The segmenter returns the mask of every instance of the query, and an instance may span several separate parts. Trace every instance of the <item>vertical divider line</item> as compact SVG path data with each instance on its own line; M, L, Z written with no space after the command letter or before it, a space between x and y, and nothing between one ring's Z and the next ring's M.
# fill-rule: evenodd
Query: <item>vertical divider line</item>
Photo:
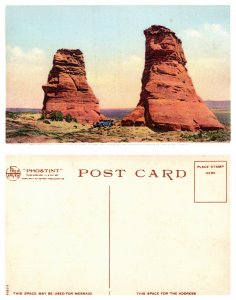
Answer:
M110 255L111 257L110 253L111 254L110 248L111 244L110 246L111 240L111 219L110 215L111 209L110 211L111 207L111 193L110 184L109 187L109 296L110 294L110 273L111 275L110 270L111 272L110 263Z

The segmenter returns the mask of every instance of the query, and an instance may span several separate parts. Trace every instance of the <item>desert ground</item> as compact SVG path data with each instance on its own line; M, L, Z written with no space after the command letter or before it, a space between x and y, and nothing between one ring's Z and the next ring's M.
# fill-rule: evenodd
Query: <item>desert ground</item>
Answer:
M156 132L145 126L139 127L124 127L120 126L120 121L116 121L114 125L110 127L98 128L93 128L93 126L88 124L84 125L73 121L69 123L65 121L61 121L41 120L41 114L28 112L6 112L6 142L9 143L121 143L136 143L143 142L147 143L154 142L158 143L161 142L226 142L230 140L229 112L226 110L219 110L214 113L220 115L227 125L225 130L202 132L171 131L167 132Z

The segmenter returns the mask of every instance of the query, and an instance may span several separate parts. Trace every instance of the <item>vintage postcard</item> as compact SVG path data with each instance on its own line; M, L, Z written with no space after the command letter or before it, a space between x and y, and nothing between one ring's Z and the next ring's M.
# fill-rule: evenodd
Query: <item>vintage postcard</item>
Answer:
M130 143L193 142L230 142L230 136L230 5L102 5L61 6L14 5L6 7L6 81L7 85L6 98L6 143Z
M228 295L230 291L230 180L229 174L230 164L228 156L111 156L24 156L6 156L6 295L32 295L147 295Z

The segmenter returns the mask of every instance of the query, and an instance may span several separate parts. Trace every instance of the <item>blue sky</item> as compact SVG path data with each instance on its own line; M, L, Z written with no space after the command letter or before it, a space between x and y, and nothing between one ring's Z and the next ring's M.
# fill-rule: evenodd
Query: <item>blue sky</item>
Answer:
M60 48L78 48L84 53L88 80L96 95L100 100L103 107L132 107L136 105L139 98L144 60L145 42L143 30L154 24L163 25L173 30L182 41L186 57L188 62L187 67L195 85L198 94L203 98L219 100L229 99L230 83L229 75L230 71L230 40L229 31L230 25L229 12L229 6L139 6L7 6L6 11L7 76L7 107L21 105L24 100L24 107L41 107L43 96L41 85L45 83L52 64L53 54ZM206 87L206 78L211 84Z

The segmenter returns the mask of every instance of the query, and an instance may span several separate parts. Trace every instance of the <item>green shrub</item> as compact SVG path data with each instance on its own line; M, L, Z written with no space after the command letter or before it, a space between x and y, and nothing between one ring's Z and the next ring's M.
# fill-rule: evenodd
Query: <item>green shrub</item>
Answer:
M181 138L182 137L190 141L200 142L203 141L216 141L221 142L230 141L230 133L229 131L221 130L217 130L213 131L206 131L197 133L189 134L181 134Z
M63 121L63 114L59 111L57 111L56 114L56 121Z
M217 131L213 131L209 132L209 140L213 141L217 141L221 142L226 141L230 141L230 133L229 131L219 130Z
M53 122L54 120L57 121L63 121L63 116L62 112L58 111L52 111L50 114L50 118Z
M69 114L68 113L65 117L66 122L68 122L68 123L72 122L73 119L71 115Z
M56 117L56 112L54 111L52 112L51 112L49 117L50 119L50 120L54 121Z

